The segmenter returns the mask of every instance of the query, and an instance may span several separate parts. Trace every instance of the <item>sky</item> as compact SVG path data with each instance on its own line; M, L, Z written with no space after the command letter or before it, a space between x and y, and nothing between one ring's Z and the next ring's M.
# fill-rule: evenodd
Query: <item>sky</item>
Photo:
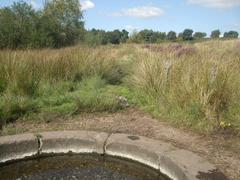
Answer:
M158 31L167 32L171 30L178 32L182 32L186 28L190 28L195 31L207 32L208 34L215 29L219 29L223 32L233 30L240 32L240 0L149 0L151 1L145 0L81 0L81 9L83 10L85 25L86 29L92 29L92 28L108 30L121 29L125 29L129 31L147 29L151 29ZM41 9L44 0L24 0L29 3L36 9ZM4 7L12 4L15 0L0 0L0 7Z

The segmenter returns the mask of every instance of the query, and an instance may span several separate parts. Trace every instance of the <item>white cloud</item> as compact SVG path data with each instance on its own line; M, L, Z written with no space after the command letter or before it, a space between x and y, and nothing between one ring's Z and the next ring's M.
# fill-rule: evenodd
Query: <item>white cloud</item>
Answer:
M124 9L120 12L116 12L111 15L116 16L118 17L121 16L127 16L139 18L144 19L156 17L162 16L164 13L164 12L161 8L153 6L144 6L140 7L130 8L128 9Z
M208 7L212 8L227 9L235 7L240 5L240 0L188 0L189 3L202 5Z
M136 31L140 28L130 25L126 25L125 28L128 32L133 33L131 32Z
M124 10L123 11L125 15L134 17L139 18L149 18L161 16L164 14L164 11L161 9L157 7L151 6L144 6L140 7L132 8Z
M81 10L85 10L94 8L95 6L95 5L92 1L88 0L84 0L86 1L82 1L81 4Z

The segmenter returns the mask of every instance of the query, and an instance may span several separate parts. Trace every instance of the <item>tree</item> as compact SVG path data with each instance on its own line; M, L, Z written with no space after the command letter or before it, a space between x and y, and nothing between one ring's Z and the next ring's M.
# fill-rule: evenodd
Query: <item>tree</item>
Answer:
M183 32L182 36L183 40L192 40L193 38L192 33L193 35L193 30L191 29L185 29Z
M83 39L83 35L84 23L82 20L83 18L82 13L80 9L80 5L79 0L51 0L46 3L43 12L43 17L51 21L51 24L49 24L50 28L46 28L50 31L48 33L52 38L54 42L54 46L57 47L69 45L73 45L75 43L80 39Z
M121 36L121 32L119 30L115 30L111 32L107 32L108 38L109 38L108 41L109 43L114 44L120 44Z
M205 32L195 32L194 34L194 38L199 39L205 38L207 35Z
M166 33L164 32L160 32L146 29L144 30L143 30L137 33L138 32L133 33L132 37L131 38L132 41L134 38L134 41L140 43L140 42L145 43L155 43L160 42L166 39Z
M15 3L10 7L8 7L1 9L0 14L0 40L1 38L0 44L0 48L2 48L6 47L11 48L26 47L31 46L32 41L36 28L36 13L31 6L26 3L26 2L21 1L16 3Z
M153 37L154 33L152 30L145 29L141 31L138 33L138 34L142 42L147 43L154 43L155 40L156 42L156 36L155 38Z
M52 19L48 16L46 16L42 15L42 12L38 12L38 17L36 21L36 27L35 34L33 40L33 47L37 48L50 47L55 47L54 38L52 35L54 33L52 33L57 25L55 24L54 23L53 19Z
M167 36L167 40L174 41L177 39L176 34L177 33L173 31L169 31L171 32L168 32Z
M84 24L82 20L82 13L79 7L80 5L78 0L51 0L47 1L43 9L38 11L34 10L31 5L21 0L18 2L13 4L12 6L0 9L0 48L9 48L46 47L60 47L74 44L80 40L84 40L83 39L85 31L84 28Z
M239 36L238 32L234 31L228 31L230 32L225 32L224 34L224 38L230 38L231 39L238 38L238 34Z
M213 39L219 38L221 33L220 30L213 30L211 33L211 38L215 38Z

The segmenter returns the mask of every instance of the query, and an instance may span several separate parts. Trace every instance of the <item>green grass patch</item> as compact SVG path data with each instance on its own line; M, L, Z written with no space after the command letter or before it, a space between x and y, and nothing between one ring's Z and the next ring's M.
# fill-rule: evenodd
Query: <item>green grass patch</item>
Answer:
M177 127L183 127L194 130L195 131L201 133L212 133L216 128L216 121L214 120L210 121L210 120L206 118L201 105L197 104L191 104L191 105L184 108L180 107L181 106L176 106L176 104L172 104L167 102L162 101L153 96L152 96L145 92L141 90L137 89L135 89L133 96L133 100L136 105L142 110L151 114L156 118L160 119L164 121L168 122ZM235 121L231 121L232 124Z
M33 113L35 117L44 113L54 113L62 116L85 112L101 112L105 111L110 112L115 112L124 108L118 100L118 96L129 96L129 92L127 88L122 86L110 85L105 82L107 81L98 76L93 76L89 78L85 78L79 82L59 82L54 84L50 83L41 84L38 93L39 93L37 97L30 97L18 96L13 93L7 94L9 95L1 96L0 111L0 117L3 124L10 122L13 122L19 118L28 116L31 117Z

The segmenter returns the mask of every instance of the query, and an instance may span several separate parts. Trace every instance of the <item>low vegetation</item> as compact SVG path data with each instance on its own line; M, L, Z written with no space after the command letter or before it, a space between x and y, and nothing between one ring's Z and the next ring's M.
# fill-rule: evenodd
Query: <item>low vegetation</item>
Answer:
M0 120L2 125L26 118L34 119L45 114L53 113L63 116L70 116L84 112L114 112L130 106L136 106L148 112L161 119L180 127L186 127L204 133L210 133L217 130L223 132L240 133L240 61L239 40L229 41L209 41L192 45L184 44L140 45L128 44L117 46L113 45L93 47L78 46L54 50L49 49L39 50L0 50ZM127 99L126 105L122 103L122 99Z

